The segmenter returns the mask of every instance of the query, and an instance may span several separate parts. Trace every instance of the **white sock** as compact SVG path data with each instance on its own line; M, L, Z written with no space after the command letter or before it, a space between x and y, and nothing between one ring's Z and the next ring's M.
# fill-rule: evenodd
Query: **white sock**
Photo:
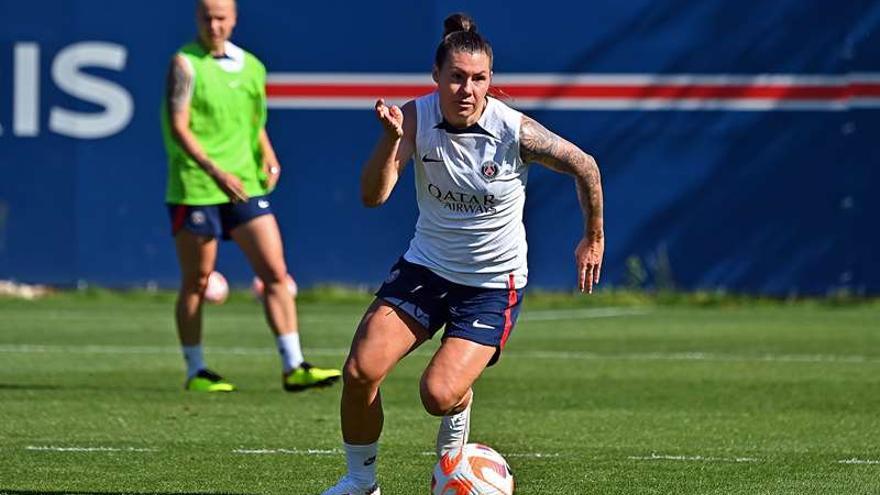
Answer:
M205 368L203 353L203 348L201 344L191 346L182 346L182 349L187 366L187 379L189 379L196 375L200 370Z
M362 445L356 445L344 443L348 470L348 477L362 488L367 488L376 483L376 465L378 450L378 441L370 444Z
M298 331L276 336L276 340L282 363L283 371L285 374L298 367L302 364L304 360L300 344Z
M471 396L467 406L463 411L455 414L442 417L437 437L436 446L436 453L439 459L443 453L456 448L461 448L468 442L470 426L470 415L473 402L473 392L471 392Z

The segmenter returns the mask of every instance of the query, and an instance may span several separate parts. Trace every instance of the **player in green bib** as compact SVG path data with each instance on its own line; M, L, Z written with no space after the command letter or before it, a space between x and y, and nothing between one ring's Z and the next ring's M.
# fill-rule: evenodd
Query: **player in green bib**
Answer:
M290 290L280 231L267 196L277 184L281 168L265 129L266 118L265 67L256 57L228 41L237 20L235 0L197 0L198 40L183 46L172 59L162 111L162 128L168 159L168 178L166 196L181 273L181 283L175 311L178 333L187 365L186 389L211 392L236 390L233 385L205 365L203 356L201 310L209 276L214 269L217 253L218 238L234 240L242 250L264 286L263 301L269 326L275 335L282 362L282 385L285 390L294 391L331 384L341 376L340 370L315 368L304 360L300 346L295 303Z

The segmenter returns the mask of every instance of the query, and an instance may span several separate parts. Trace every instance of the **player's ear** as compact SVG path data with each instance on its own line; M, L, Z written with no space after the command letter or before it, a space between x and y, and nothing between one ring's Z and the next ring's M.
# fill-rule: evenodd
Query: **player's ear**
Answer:
M439 83L439 70L436 65L434 65L432 71L432 78L435 83Z

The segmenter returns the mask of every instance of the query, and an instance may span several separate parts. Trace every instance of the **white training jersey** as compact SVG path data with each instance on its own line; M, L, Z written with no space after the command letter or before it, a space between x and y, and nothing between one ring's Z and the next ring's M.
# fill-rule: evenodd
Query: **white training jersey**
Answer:
M522 114L494 98L489 97L485 110L477 123L466 129L456 129L444 121L440 108L439 95L435 92L415 100L417 113L417 130L414 162L419 216L414 236L404 257L407 261L424 266L446 279L463 285L487 288L507 288L512 275L515 288L525 287L527 280L527 248L523 217L528 168L520 157L520 131Z

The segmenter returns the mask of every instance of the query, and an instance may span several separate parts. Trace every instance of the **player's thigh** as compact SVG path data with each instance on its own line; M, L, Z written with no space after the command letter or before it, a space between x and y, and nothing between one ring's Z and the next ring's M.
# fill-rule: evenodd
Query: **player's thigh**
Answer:
M492 359L496 352L496 347L456 337L448 337L443 340L441 345L424 371L420 384L422 399L429 411L435 413L442 413L458 404Z
M230 231L230 236L242 250L257 275L265 281L282 281L286 279L287 270L283 252L283 246L279 227L273 214L263 214L237 226Z
M189 282L195 282L202 279L206 280L214 268L217 256L217 240L212 237L196 234L182 228L175 236L175 244L178 261L180 267L182 279Z
M362 383L373 383L381 381L401 359L430 338L429 333L419 322L401 310L378 298L368 308L360 323L353 339L345 367L346 380Z

